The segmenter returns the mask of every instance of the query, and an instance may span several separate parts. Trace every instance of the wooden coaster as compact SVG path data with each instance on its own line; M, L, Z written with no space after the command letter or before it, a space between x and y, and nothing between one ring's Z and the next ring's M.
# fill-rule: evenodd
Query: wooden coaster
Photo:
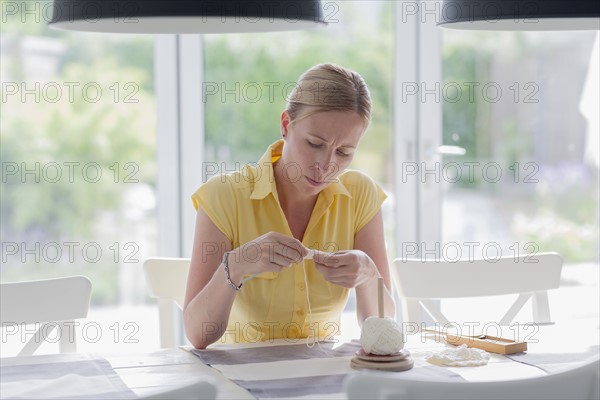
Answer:
M372 369L377 370L399 372L409 370L413 368L414 363L412 358L408 357L403 360L399 361L382 362L368 361L362 360L354 356L351 361L351 368L359 370L362 369Z
M410 352L406 349L402 349L402 350L396 353L389 355L379 355L375 354L367 353L362 348L355 353L358 359L366 361L387 362L396 361L400 361L405 359L410 356Z

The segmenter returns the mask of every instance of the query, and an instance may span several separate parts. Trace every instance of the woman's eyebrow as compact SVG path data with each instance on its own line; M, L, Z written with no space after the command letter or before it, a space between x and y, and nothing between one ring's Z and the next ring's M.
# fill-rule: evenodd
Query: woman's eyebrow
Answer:
M315 137L321 140L322 141L327 143L327 140L316 134L315 134L308 132L308 135ZM355 148L357 147L349 144L344 145L338 146L341 147Z
M315 137L325 142L327 142L327 140L326 140L320 136L316 134L308 132L308 136L309 135L313 137Z

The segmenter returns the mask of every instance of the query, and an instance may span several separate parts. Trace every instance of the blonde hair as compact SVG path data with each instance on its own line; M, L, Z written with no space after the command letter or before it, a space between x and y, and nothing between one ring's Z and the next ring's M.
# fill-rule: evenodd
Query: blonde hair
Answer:
M334 111L355 111L364 121L365 131L370 122L372 103L369 90L363 78L356 72L338 65L328 63L314 66L302 74L297 85L288 97L286 110L290 116L291 123L319 112Z

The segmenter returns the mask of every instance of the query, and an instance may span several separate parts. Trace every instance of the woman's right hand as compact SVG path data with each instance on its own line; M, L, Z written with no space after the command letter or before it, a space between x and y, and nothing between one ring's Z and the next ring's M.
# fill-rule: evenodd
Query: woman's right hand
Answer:
M228 264L231 276L235 283L240 281L243 276L265 272L280 272L294 263L300 262L308 252L299 240L282 234L277 232L269 232L231 251L228 257Z

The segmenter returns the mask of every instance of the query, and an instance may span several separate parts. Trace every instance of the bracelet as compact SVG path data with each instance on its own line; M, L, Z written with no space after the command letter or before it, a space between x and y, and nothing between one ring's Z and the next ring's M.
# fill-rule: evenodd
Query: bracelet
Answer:
M236 292L240 290L243 285L243 281L237 287L232 280L231 281L228 264L228 260L229 252L225 252L223 256L223 260L222 263L223 263L226 280L229 286Z

